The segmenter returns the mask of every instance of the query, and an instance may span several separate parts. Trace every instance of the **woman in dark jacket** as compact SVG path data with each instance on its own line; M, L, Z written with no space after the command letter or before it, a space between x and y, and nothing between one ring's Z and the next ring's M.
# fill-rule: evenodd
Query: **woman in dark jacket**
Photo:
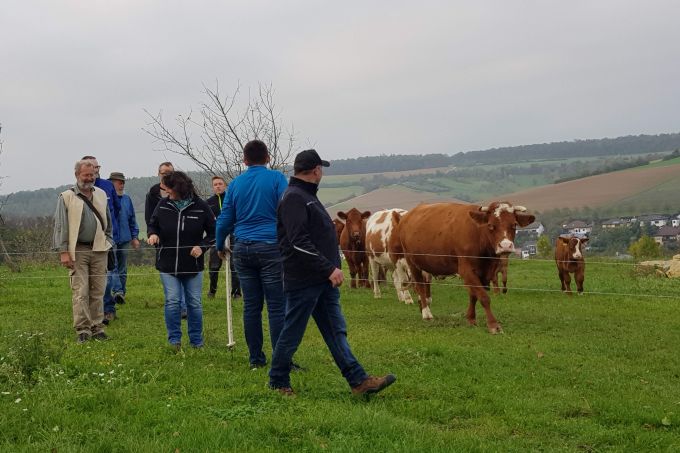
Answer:
M202 324L202 306L201 302L204 262L204 253L214 244L215 220L212 212L208 204L196 195L192 180L183 172L176 171L163 177L161 181L162 187L170 196L160 200L151 217L148 227L148 244L157 246L156 259L156 267L160 272L165 294L165 320L169 342L175 349L179 349L181 344L181 316L180 305L181 295L184 294L187 306L187 329L190 342L193 347L203 347Z

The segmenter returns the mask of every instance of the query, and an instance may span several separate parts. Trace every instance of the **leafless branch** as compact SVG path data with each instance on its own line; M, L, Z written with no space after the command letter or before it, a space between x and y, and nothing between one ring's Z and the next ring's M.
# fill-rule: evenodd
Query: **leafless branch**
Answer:
M242 93L240 83L230 95L222 96L217 81L214 88L203 86L206 99L200 106L198 119L193 119L192 112L185 116L178 115L174 129L167 126L160 111L156 116L145 110L150 120L143 130L158 142L160 151L166 151L187 157L204 172L210 175L220 175L229 180L239 175L245 168L243 161L243 148L249 140L259 139L266 143L270 151L270 168L286 171L296 145L296 139L292 125L289 131L284 131L280 114L274 101L274 91L272 85L258 85L257 94L253 97L249 91L242 109L238 108ZM192 141L192 131L199 136L198 142ZM283 142L285 147L281 148Z

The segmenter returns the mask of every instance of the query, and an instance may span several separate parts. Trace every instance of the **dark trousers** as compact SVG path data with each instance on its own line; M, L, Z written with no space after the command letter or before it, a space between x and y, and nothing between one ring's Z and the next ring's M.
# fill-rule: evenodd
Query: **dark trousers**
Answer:
M368 376L361 365L353 355L347 340L347 334L346 323L340 307L338 288L334 288L329 281L322 284L292 291L286 291L286 310L283 329L276 344L272 359L272 365L269 374L271 388L290 387L290 367L292 358L303 338L309 318L313 317L324 340L343 376L351 387L361 384Z
M210 249L209 262L209 280L210 278L209 292L214 294L217 290L219 279L219 272L222 266L222 261L219 257L215 248L214 247ZM233 259L230 260L231 282L232 286L231 290L232 296L241 295L241 290L240 283L237 272L236 272Z

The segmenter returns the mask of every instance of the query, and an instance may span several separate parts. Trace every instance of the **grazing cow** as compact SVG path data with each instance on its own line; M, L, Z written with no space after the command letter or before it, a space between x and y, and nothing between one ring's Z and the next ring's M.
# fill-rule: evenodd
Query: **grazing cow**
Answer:
M347 213L340 211L337 214L339 218L345 221L345 226L340 237L340 247L344 254L350 271L351 280L350 287L353 288L360 286L370 288L368 264L368 257L366 254L365 246L366 224L365 220L371 215L370 211L365 211L362 213L355 208L351 208Z
M338 244L340 243L340 240L341 234L345 226L345 224L340 220L336 218L336 219L332 220L335 226Z
M508 264L509 259L507 255L503 255L495 261L495 266L491 267L492 272L491 277L491 281L493 285L493 293L498 294L501 292L498 279L498 274L501 274L503 287L502 291L503 295L507 293L507 286Z
M559 276L561 283L561 289L569 295L572 295L570 284L571 280L570 273L573 273L576 281L577 290L579 295L583 295L583 286L585 271L584 246L588 241L588 237L580 237L568 235L564 235L559 237L556 242L555 251L555 258Z
M407 263L403 257L399 258L394 255L390 255L390 251L394 252L394 241L398 242L398 238L393 234L395 227L399 222L400 217L408 212L402 209L389 209L373 213L367 220L366 229L366 252L368 256L372 275L374 294L375 298L381 298L381 292L379 284L381 271L384 276L387 270L391 270L395 287L399 301L409 304L413 304L413 299L407 288L407 284L409 280Z
M526 226L534 221L535 217L524 212L526 208L519 206L513 206L507 202L493 202L488 207L450 203L422 204L413 209L401 218L397 229L400 242L419 296L422 319L432 319L428 298L429 283L425 280L424 271L433 275L448 275L459 274L468 290L469 302L466 318L470 325L476 325L475 305L479 299L485 310L488 330L492 333L497 333L503 330L491 311L489 295L485 289L489 287L490 275L489 267L496 265L496 258L513 252L516 226Z

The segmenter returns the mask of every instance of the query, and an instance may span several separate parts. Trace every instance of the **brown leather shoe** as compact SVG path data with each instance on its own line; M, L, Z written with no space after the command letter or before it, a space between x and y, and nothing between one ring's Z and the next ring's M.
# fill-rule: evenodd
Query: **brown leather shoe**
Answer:
M365 395L377 393L394 383L396 380L396 376L392 374L388 374L381 377L373 376L369 376L360 384L352 388L352 395Z
M295 397L296 395L292 388L290 387L278 387L280 388L276 388L272 389L275 390L282 395L289 397Z

